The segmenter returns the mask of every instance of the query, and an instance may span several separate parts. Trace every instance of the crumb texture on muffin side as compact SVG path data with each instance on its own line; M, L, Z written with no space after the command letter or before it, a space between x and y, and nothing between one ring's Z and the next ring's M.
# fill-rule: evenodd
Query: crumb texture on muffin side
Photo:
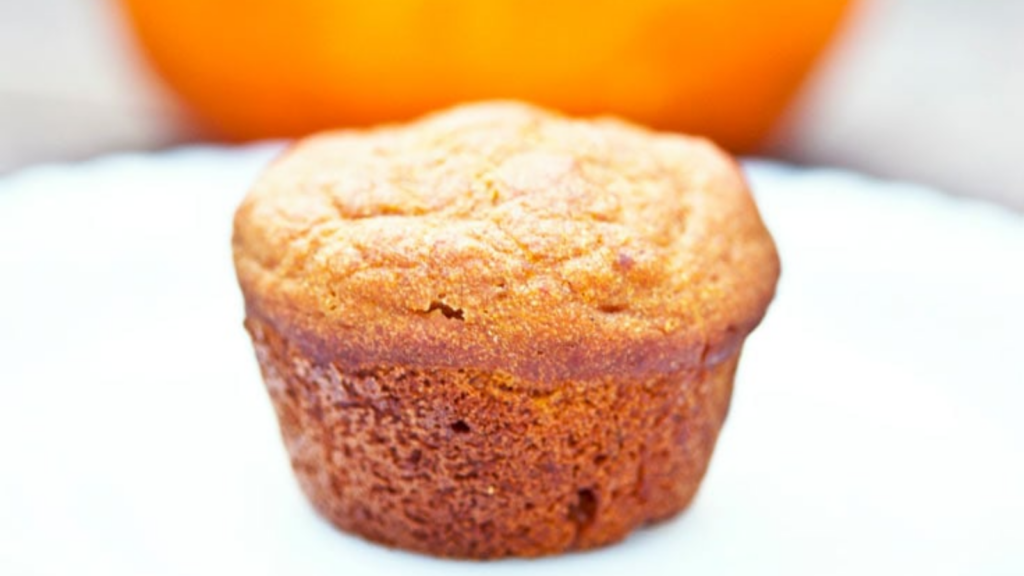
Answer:
M510 376L471 369L380 367L351 372L336 363L317 362L257 319L248 322L298 481L315 508L336 526L380 543L440 556L480 558L529 557L597 547L620 541L636 527L671 517L691 503L706 469L728 408L738 354L708 368L670 372L641 378L605 377L565 382L551 392L522 391L529 386Z

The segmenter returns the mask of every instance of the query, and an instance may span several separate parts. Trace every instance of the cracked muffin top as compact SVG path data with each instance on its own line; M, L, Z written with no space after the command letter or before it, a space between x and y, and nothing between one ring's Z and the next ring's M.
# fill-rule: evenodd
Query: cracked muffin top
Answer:
M236 267L249 314L269 323L309 354L353 368L385 365L489 369L539 383L702 367L729 357L764 315L779 274L779 259L734 160L704 139L654 132L614 119L576 120L523 104L489 103L459 107L406 125L320 134L298 142L267 169L236 212L233 244Z

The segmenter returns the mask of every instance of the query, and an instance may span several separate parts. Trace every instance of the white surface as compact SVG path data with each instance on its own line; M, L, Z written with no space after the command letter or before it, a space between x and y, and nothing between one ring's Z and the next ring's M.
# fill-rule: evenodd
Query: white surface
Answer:
M785 268L778 299L744 354L732 411L704 487L690 512L607 550L533 562L509 561L486 565L495 574L619 574L1024 573L1024 424L1019 416L1024 394L1021 328L1024 324L1024 219L982 205L952 200L922 190L830 172L799 172L764 164L748 164L766 220L777 237ZM159 156L124 156L71 167L39 167L0 182L0 574L472 574L481 567L390 551L338 533L314 515L294 484L241 320L242 311L229 256L231 212L273 147L235 151L185 150Z

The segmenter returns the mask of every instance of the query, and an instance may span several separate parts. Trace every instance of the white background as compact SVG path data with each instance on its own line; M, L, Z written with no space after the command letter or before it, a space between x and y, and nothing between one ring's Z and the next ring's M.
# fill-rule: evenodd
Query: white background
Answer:
M801 172L757 163L748 166L763 214L778 243L784 269L777 298L743 353L732 410L698 499L684 515L602 551L534 562L500 562L486 567L497 574L895 574L1024 574L1024 365L1022 361L1024 217L937 193L830 172ZM276 149L182 150L158 157L124 156L71 167L36 168L0 181L0 570L4 575L273 574L477 574L481 567L386 550L334 531L311 511L293 480L247 337L228 247L232 212L249 183Z

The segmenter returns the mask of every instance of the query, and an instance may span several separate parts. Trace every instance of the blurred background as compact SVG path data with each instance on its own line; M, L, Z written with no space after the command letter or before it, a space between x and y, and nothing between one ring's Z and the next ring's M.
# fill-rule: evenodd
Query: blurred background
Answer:
M301 0L277 3L228 0L3 0L0 4L0 175L34 163L77 160L120 150L150 150L203 141L235 141L300 134L324 125L357 125L410 117L453 100L512 94L582 114L610 108L656 126L707 133L736 151L803 164L845 167L877 176L922 182L954 194L982 197L1024 212L1024 2L1017 0L861 0L684 1L653 30L638 11L672 2L588 3L601 9L580 10L581 2L520 2L511 14L508 0L490 3L424 2L363 3L356 0ZM501 28L471 35L481 21L498 22ZM700 63L685 62L698 53Z

